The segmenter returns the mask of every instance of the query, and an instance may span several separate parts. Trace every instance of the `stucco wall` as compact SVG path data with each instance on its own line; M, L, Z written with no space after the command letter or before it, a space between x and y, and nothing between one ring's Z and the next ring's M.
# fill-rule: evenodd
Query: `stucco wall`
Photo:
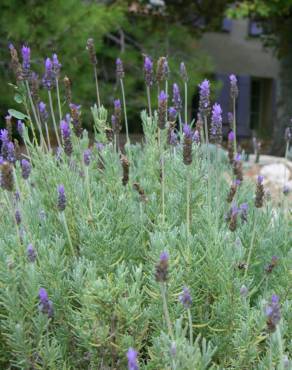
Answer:
M248 20L232 20L232 29L230 33L218 32L214 33L212 32L204 34L200 42L201 48L209 54L213 61L215 68L215 72L228 74L233 73L240 75L250 75L256 77L277 78L279 69L277 59L273 54L273 50L265 50L259 38L251 38L248 34Z

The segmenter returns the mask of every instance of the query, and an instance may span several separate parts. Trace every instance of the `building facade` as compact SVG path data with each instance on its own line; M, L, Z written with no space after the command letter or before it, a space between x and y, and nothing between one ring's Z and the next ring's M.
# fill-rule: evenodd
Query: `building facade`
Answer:
M229 76L232 72L238 77L239 93L237 104L237 124L239 137L246 138L255 135L265 138L271 135L276 113L276 83L279 71L279 65L276 57L271 49L265 49L260 39L261 29L255 22L248 20L238 20L224 19L221 32L209 32L204 34L200 42L200 47L212 58L216 75L216 79L220 81L221 88L216 100L221 104L224 114L224 125L228 125L227 118L227 114L231 109L231 104L229 96Z

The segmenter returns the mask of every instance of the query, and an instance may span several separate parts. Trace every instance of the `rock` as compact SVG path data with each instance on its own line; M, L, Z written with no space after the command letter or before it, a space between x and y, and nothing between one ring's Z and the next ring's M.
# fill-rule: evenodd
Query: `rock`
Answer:
M274 183L278 185L283 185L289 180L291 173L288 167L286 166L282 163L276 163L272 164L266 165L261 168L260 173L264 177L265 181L270 181L268 182Z

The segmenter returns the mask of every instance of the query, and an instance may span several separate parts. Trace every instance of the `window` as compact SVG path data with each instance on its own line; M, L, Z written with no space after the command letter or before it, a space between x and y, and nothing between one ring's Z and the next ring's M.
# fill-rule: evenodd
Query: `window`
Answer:
M260 125L261 113L261 81L258 79L253 79L251 83L251 94L250 99L251 97L250 106L250 128L251 130L255 130L259 129Z
M249 25L249 36L256 37L258 37L262 34L263 30L261 24L259 22L252 20L250 20Z

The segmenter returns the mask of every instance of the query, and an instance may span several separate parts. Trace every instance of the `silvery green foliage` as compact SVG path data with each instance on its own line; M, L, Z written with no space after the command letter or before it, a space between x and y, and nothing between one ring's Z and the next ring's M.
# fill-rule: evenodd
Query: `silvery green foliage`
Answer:
M174 338L169 337L166 333L162 332L159 337L155 338L153 346L151 349L151 359L146 369L155 369L159 368L168 369L178 369L183 370L196 369L200 370L209 369L215 369L215 367L211 365L212 358L216 351L216 348L209 343L205 339L198 335L194 343L191 345L187 337L187 327L183 328L183 320L182 319L177 320L175 324L175 334Z
M232 171L225 159L216 160L216 155L209 166L206 161L205 150L194 144L192 164L190 168L191 192L190 196L191 222L189 236L186 227L186 179L188 172L182 161L182 146L164 147L166 215L163 223L161 212L160 152L157 143L157 114L152 119L143 111L141 116L145 135L142 143L129 146L130 180L127 186L122 185L122 170L119 156L105 140L103 129L108 126L106 109L93 109L97 140L106 145L101 153L104 166L102 170L98 167L100 154L94 145L88 170L92 215L89 210L86 178L82 157L89 144L88 134L84 131L82 140L72 136L74 152L69 160L63 151L59 157L46 153L29 142L27 127L24 132L31 156L32 172L27 182L22 179L19 164L15 168L20 199L17 204L22 216L22 224L17 229L14 220L14 197L0 189L0 369L126 369L126 351L131 347L138 351L140 369L175 369L169 348L175 340L177 369L264 369L278 366L280 354L275 334L266 333L265 306L273 293L280 297L282 319L280 324L284 354L291 354L291 292L289 288L291 277L291 219L288 214L289 203L280 206L268 200L261 210L254 209L254 183L245 180L236 195L236 203L249 203L247 223L239 220L235 233L230 231L224 217L230 207L226 202ZM175 329L175 339L171 338L166 328L159 285L154 278L155 266L163 249L169 252L169 274L167 286L167 301L171 321ZM178 300L183 286L189 287L192 297L191 313L195 342L192 346L189 341L188 318L183 306ZM67 203L64 213L74 250L72 254L63 221L57 209L57 187L61 183L65 187ZM39 310L38 292L41 287L45 288L54 306L54 318L49 318ZM256 228L253 251L247 276L244 268L254 228ZM35 263L28 262L26 248L31 243L38 254ZM270 274L265 272L266 265L270 263L272 256L278 256L278 264ZM133 182L139 182L148 201L142 201L138 192L133 189ZM244 284L250 292L243 298L239 292ZM208 208L208 177L211 191L211 209ZM166 144L166 136L162 133L161 141Z

